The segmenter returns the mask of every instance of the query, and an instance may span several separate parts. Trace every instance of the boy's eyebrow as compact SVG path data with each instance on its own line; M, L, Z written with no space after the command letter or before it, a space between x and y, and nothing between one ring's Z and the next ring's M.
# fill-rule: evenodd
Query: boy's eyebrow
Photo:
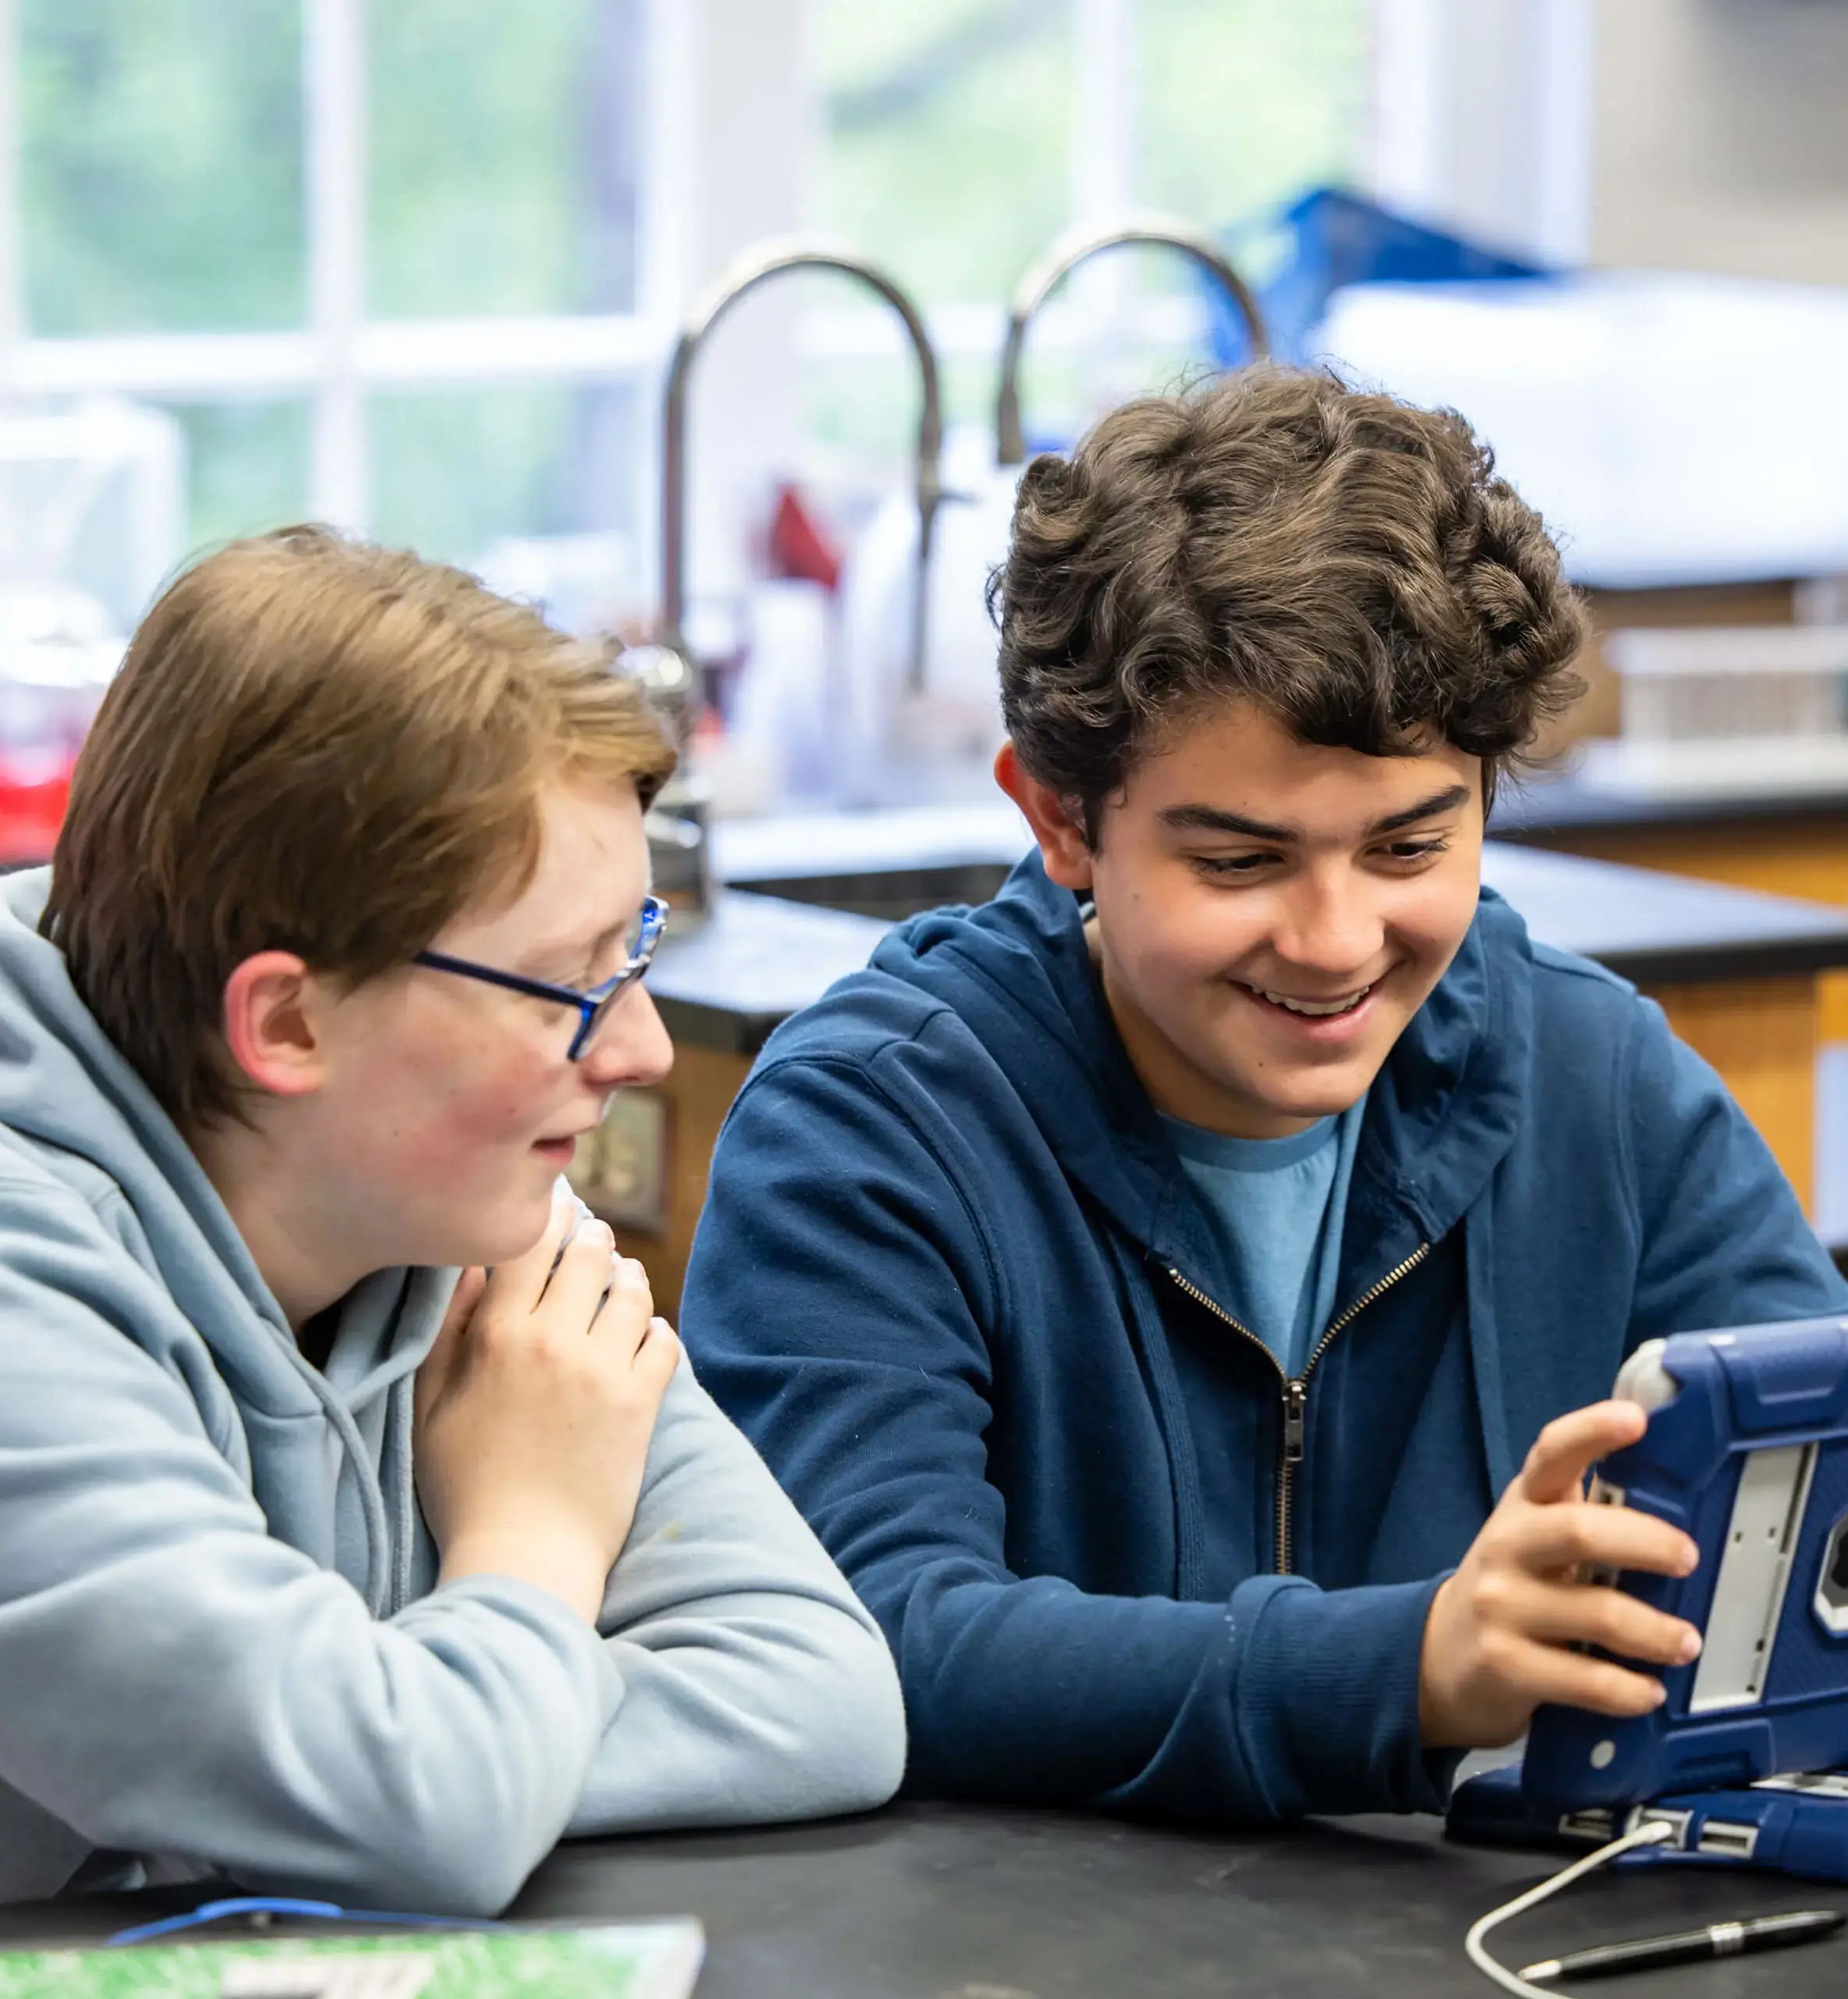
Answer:
M1296 829L1271 824L1212 807L1191 804L1167 808L1158 815L1162 824L1177 830L1214 832L1280 843L1294 843L1301 837ZM1413 806L1374 821L1366 830L1369 837L1396 831L1465 804L1472 794L1467 785L1458 783L1433 794Z
M1433 794L1416 805L1376 821L1369 831L1375 835L1395 831L1467 804L1472 795L1469 786L1459 782Z
M1191 804L1166 808L1158 815L1161 824L1177 830L1216 832L1281 843L1293 843L1298 837L1295 831L1205 805Z
M556 938L539 945L525 953L518 969L523 975L533 975L532 968L557 964L561 961L591 963L618 937L625 932L632 918L607 926L586 943L579 938Z

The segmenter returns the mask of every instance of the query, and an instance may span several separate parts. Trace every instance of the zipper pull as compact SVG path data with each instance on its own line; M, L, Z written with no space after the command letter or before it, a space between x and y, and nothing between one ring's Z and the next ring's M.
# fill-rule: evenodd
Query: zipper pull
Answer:
M1284 1463L1292 1467L1301 1463L1305 1455L1306 1388L1301 1381L1291 1379L1285 1383L1284 1391Z

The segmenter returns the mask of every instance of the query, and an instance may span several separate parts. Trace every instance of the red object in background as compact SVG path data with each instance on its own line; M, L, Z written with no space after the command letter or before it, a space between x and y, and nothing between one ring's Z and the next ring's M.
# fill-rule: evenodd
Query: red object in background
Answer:
M10 779L0 769L0 866L34 865L50 860L69 801L71 781L69 771L40 782L20 782Z
M785 483L779 486L767 537L767 551L771 573L778 577L817 582L831 592L837 589L843 558L793 486Z

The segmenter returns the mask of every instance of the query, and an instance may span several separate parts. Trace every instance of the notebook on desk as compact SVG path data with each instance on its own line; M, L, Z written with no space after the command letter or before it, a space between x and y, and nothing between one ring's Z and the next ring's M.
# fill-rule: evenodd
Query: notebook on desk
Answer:
M570 1929L426 1930L386 1935L232 1940L84 1950L0 1954L0 1999L689 1999L703 1955L703 1932L697 1921L689 1920Z

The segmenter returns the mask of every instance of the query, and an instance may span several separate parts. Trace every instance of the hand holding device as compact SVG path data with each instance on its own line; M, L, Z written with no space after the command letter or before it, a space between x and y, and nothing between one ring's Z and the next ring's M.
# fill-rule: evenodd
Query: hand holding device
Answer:
M1697 1662L1665 1670L1665 1701L1647 1713L1617 1717L1550 1704L1533 1716L1522 1780L1536 1799L1569 1810L1754 1783L1780 1772L1830 1770L1848 1766L1848 1317L1822 1318L1675 1334L1641 1344L1623 1365L1615 1391L1648 1413L1645 1431L1605 1458L1591 1491L1604 1509L1686 1534L1703 1552L1693 1573L1672 1576L1632 1565L1607 1578L1643 1609L1697 1624L1705 1638Z
M468 1272L417 1381L416 1473L420 1502L443 1557L440 1583L483 1572L514 1576L552 1591L593 1622L633 1520L653 1427L680 1354L675 1332L653 1313L652 1295L640 1264L615 1258L613 1238L604 1224L585 1221L574 1199L561 1192L545 1236L525 1255L489 1273Z
M1621 1717L1648 1713L1663 1700L1661 1683L1650 1674L1572 1648L1590 1644L1643 1664L1684 1665L1700 1652L1696 1628L1608 1585L1582 1580L1587 1570L1688 1575L1699 1553L1689 1535L1650 1515L1588 1502L1583 1480L1593 1462L1640 1439L1647 1423L1645 1412L1630 1402L1609 1401L1569 1413L1548 1425L1456 1571L1439 1589L1426 1623L1420 1666L1421 1731L1427 1747L1487 1748L1515 1741L1542 1703L1561 1703Z

